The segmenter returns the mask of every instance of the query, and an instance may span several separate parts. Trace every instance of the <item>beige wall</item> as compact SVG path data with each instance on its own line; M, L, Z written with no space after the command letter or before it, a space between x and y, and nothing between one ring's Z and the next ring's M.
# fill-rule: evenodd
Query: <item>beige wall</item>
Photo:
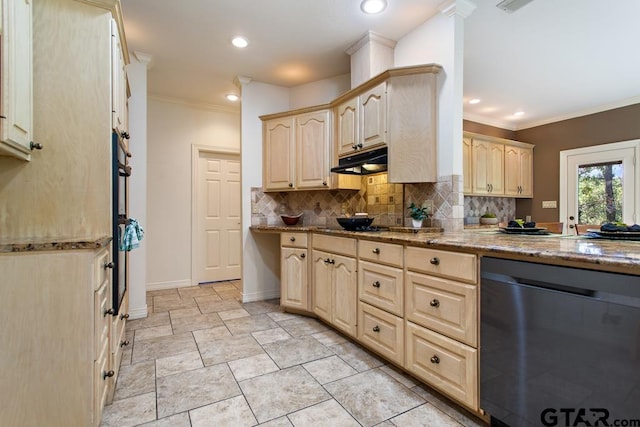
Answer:
M147 289L155 289L167 287L186 286L191 284L191 176L192 145L203 145L228 150L240 150L240 112L200 108L181 103L160 99L148 98L147 165L147 222L144 226L147 251Z

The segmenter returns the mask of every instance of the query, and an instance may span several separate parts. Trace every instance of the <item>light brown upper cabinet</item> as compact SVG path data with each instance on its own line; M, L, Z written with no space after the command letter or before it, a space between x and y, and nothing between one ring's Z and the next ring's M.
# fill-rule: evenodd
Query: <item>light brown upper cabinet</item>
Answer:
M263 171L263 184L265 191L270 190L293 189L294 185L294 168L295 164L293 160L295 155L294 144L295 131L294 126L294 116L268 120L263 123L263 138L264 142L263 151L264 160Z
M358 111L358 97L355 97L337 106L334 115L336 122L336 143L338 154L340 156L348 154L357 149L359 133L358 120L359 116Z
M533 161L533 145L516 141L465 132L463 139L463 156L464 194L473 195L519 197L533 197L532 185Z

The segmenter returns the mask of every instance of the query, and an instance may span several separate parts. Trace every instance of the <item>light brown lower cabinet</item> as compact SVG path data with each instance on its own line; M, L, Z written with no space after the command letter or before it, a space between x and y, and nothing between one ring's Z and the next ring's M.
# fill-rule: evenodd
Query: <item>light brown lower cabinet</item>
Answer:
M475 411L478 407L478 390L477 349L470 347L406 320L405 355L405 367L410 373L423 380L428 384L457 400Z
M310 311L308 277L308 264L307 233L299 232L287 232L281 234L281 291L280 304L285 307L303 311Z
M400 317L394 315L379 309L363 302L359 302L358 307L358 340L362 343L371 348L381 355L401 366L404 364L404 320Z

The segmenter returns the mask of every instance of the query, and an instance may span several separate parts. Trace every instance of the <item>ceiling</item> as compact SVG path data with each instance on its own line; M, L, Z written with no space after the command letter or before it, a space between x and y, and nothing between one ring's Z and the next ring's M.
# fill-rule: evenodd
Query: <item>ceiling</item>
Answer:
M239 108L224 98L225 94L239 91L232 81L239 75L251 77L255 81L289 87L349 73L349 57L344 51L370 29L396 41L437 13L442 0L388 0L389 6L381 15L367 16L360 11L358 0L191 0L187 3L173 0L121 0L129 50L151 55L153 59L148 74L148 90L151 95L173 98L195 103ZM464 98L481 98L480 104L472 105L465 102L465 118L512 129L517 129L633 103L640 103L640 57L638 53L640 4L637 0L536 0L510 15L495 7L499 0L471 0L478 7L465 21ZM235 34L249 38L250 46L239 51L229 41ZM515 111L524 111L520 117L512 116Z

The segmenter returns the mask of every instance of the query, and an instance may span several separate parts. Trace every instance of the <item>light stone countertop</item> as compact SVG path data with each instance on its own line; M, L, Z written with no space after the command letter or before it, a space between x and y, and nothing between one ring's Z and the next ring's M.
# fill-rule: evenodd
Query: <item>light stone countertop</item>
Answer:
M104 236L100 238L92 240L88 239L84 240L79 240L71 239L67 240L45 241L4 242L0 240L0 253L32 252L41 251L53 251L76 250L92 250L104 248L112 241L112 237L108 236Z
M550 235L527 235L505 234L495 230L468 230L461 232L414 233L387 231L371 232L358 232L309 226L251 226L251 231L276 233L287 232L310 232L377 241L397 243L406 245L473 253L483 256L495 256L501 258L511 258L522 259L534 262L574 266L590 269L616 271L640 275L640 241L631 241L596 239L576 236Z

